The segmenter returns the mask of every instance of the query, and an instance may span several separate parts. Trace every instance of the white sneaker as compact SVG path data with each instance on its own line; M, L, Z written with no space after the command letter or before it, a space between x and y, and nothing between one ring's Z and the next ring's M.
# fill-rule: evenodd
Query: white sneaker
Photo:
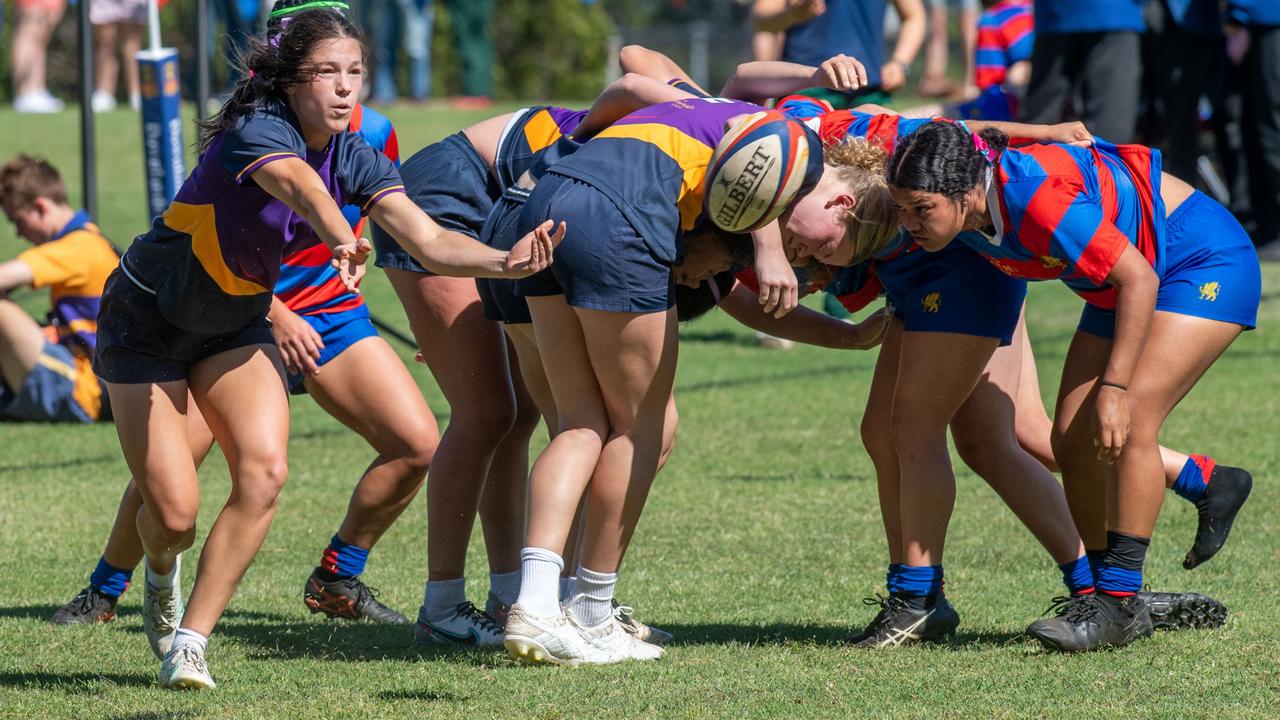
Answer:
M208 690L216 689L216 685L210 674L202 651L192 644L184 644L164 657L158 676L159 683L162 688Z
M604 622L592 628L582 627L570 618L584 639L603 657L618 659L604 661L600 664L625 660L655 660L661 658L664 652L661 648L643 641L627 631L614 614Z
M600 661L595 659L599 655L583 637L578 628L572 624L562 611L550 616L538 616L527 613L518 602L510 608L506 626L504 645L512 658L523 663L546 663L571 666ZM619 657L610 661L616 662L624 658Z
M439 644L481 647L495 647L503 644L503 629L495 620L468 601L458 604L451 615L439 621L427 621L421 608L414 631L415 640L421 644Z
M174 636L181 622L184 611L181 592L181 555L175 558L174 568L169 581L155 576L148 565L145 571L143 605L142 611L144 630L151 648L157 657L163 659L168 655L173 643Z
M13 107L16 112L23 113L56 113L61 111L64 106L63 102L46 91L25 94L15 98Z

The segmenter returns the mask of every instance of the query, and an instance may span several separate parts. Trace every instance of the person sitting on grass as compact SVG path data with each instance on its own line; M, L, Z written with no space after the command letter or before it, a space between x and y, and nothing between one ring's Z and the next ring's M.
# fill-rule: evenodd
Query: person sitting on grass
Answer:
M105 393L92 368L99 303L106 279L118 264L118 255L84 210L77 210L68 204L66 189L58 170L45 160L22 154L0 167L0 204L18 235L35 246L0 264L0 420L90 423L109 416ZM16 303L6 298L9 292L25 286L50 289L49 323L43 327Z

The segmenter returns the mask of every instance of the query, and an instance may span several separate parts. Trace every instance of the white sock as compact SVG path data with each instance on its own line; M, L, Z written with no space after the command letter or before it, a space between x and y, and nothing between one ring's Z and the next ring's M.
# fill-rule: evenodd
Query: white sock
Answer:
M566 602L572 598L576 583L576 576L572 575L561 576L559 582L559 596L561 601Z
M174 574L178 567L178 563L176 558L168 574L159 574L152 569L149 561L144 561L146 582L154 588L165 588L173 585Z
M546 617L559 614L560 610L558 594L560 572L563 568L563 560L560 555L550 550L534 547L526 547L521 552L521 582L517 603L533 615Z
M520 591L521 579L521 572L517 570L506 573L490 573L489 577L490 587L489 592L502 604L508 606L514 604Z
M457 606L465 601L465 578L456 578L448 580L428 581L424 589L424 594L422 614L426 620L431 621L443 620L451 615Z
M184 646L191 646L201 654L204 653L208 641L208 637L192 630L184 628L179 628L175 633L170 652L173 652Z
M567 610L571 617L584 627L594 627L608 620L613 613L612 602L617 579L617 573L606 573L596 572L584 567L580 567L577 574L575 594L567 605Z

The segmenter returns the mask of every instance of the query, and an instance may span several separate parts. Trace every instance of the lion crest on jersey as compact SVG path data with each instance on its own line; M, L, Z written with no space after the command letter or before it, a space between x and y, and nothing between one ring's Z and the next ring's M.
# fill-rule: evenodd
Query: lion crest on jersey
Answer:
M1199 288L1199 299L1211 301L1216 301L1220 288L1220 283L1216 281L1203 283Z
M922 297L922 305L925 311L931 313L936 313L940 311L941 294L938 292L932 292Z

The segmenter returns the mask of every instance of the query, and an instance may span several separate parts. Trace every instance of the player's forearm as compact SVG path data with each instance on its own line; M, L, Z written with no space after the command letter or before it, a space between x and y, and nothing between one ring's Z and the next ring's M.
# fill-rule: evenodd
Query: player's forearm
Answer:
M1115 327L1112 347L1102 379L1108 382L1127 386L1132 378L1145 344L1154 313L1159 284L1154 272L1136 249L1129 246L1108 279L1117 289L1117 301L1115 311Z
M779 61L751 61L740 64L721 90L721 97L751 100L784 96L813 86L816 68L801 64Z
M440 275L463 277L504 277L504 262L508 253L488 247L464 234L447 230L430 220L428 216L406 199L403 203L379 202L371 215L374 221L385 230L420 263L429 270Z
M299 188L293 200L285 200L288 205L302 216L312 227L325 245L332 250L338 246L352 241L352 230L350 225L328 190L318 184Z
M901 18L901 24L894 48L890 56L890 60L908 66L914 61L923 45L927 33L925 9L922 0L893 0Z
M777 318L762 312L757 295L739 282L720 304L723 310L740 323L750 328L776 337L816 346L839 349L847 349L854 346L854 338L849 324L803 306L782 318Z
M587 114L573 132L575 136L590 137L632 112L654 104L689 98L691 94L652 77L629 72L606 88L592 105Z

